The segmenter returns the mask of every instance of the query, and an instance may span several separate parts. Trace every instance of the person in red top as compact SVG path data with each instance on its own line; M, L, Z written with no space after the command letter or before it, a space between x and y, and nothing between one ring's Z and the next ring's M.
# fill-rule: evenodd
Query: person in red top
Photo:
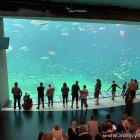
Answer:
M20 99L22 95L22 91L21 90L18 86L18 83L16 82L13 84L16 85L12 88L12 92L14 99L14 111L16 108L16 101L18 101L18 105L20 111L21 110Z
M46 96L48 96L48 107L50 107L50 103L51 101L51 106L53 106L53 99L54 91L55 91L54 87L50 86L52 85L50 84L49 83L48 88L46 92Z
M136 95L136 91L138 90L138 84L136 79L134 80L130 83L129 82L128 89L128 90L132 98L134 99Z

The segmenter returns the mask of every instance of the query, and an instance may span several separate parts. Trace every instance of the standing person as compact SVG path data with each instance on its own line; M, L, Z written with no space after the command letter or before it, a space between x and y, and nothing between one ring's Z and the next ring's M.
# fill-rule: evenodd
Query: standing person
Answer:
M135 79L134 78L134 82L136 86L136 92L139 88L139 84L137 80Z
M38 88L37 86L38 96L38 105L37 109L39 109L40 103L40 99L42 103L42 107L44 108L44 89L45 89L42 82L40 82L40 86Z
M137 80L135 79L134 78L134 82L136 85L136 92L139 88L139 84Z
M12 92L14 99L14 111L16 108L16 101L18 101L18 106L20 111L21 110L20 99L22 95L22 90L18 87L18 83L16 82L13 84L16 85L12 88Z
M128 90L132 98L134 99L136 95L136 91L138 87L136 80L135 81L133 80L130 84L129 82L128 89Z
M76 83L72 85L72 103L71 108L73 108L74 99L76 98L76 109L78 109L78 97L79 97L78 93L80 90L80 88L78 84L78 81L76 81Z
M50 103L51 101L51 106L53 106L53 97L55 89L52 87L51 88L51 83L50 85L49 83L48 88L46 92L46 96L48 96L48 107L50 107Z
M108 90L107 91L111 89L112 89L112 99L114 102L115 92L116 94L116 89L117 87L121 89L115 82L113 79L112 84Z
M68 104L68 98L69 86L68 88L66 83L64 83L62 88L61 89L63 100L63 106L65 109L65 99L66 101L66 107Z
M122 92L123 100L126 92L127 85L127 82L125 82L122 86Z
M83 103L84 105L86 108L86 110L88 106L87 102L88 90L86 89L86 85L84 85L83 88L83 90L80 90L80 94L81 102L81 109L83 109Z
M133 83L134 80L132 78L128 84L128 88L129 86L129 85Z
M100 79L97 79L96 82L95 89L94 96L97 100L95 101L97 102L96 105L99 105L99 96L101 89L102 84L101 83Z
M134 78L135 88L135 99L136 97L136 93L139 88L139 85L137 80L135 79Z
M126 103L125 110L125 114L127 114L131 115L131 114L133 107L133 99L131 95L129 93L128 97L125 102Z

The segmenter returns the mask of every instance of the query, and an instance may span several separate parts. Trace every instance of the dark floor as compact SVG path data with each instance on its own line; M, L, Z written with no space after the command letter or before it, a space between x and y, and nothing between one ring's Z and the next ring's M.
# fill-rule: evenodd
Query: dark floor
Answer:
M100 109L96 109L85 111L53 111L55 112L47 111L34 111L30 112L16 111L0 111L0 140L37 140L38 134L41 131L52 130L52 129L55 124L55 123L59 123L64 132L67 132L67 130L70 126L72 120L76 120L79 124L82 117L83 118L87 121L90 120L90 116L93 114L95 115L99 123L101 123L104 119L105 121L105 114L110 113L113 120L117 122L122 118L124 113L125 107L123 106L118 106L120 107L115 107ZM140 101L139 103L135 103L131 115L135 118L137 123L140 125L140 119L139 115L140 113Z

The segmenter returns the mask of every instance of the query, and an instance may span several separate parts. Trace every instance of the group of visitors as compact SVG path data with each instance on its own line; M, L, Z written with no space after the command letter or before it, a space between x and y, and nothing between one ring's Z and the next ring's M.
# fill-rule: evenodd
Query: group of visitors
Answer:
M76 81L75 84L72 85L71 91L72 99L71 108L73 108L74 102L76 99L76 109L78 109L79 108L78 103L79 98L81 101L81 108L82 110L84 106L87 110L88 105L87 102L88 93L89 95L87 88L86 90L86 85L83 85L83 89L81 91L78 83L78 81ZM53 108L53 98L55 90L55 88L50 85L52 84L49 84L45 94L44 95L45 89L44 85L43 87L43 82L40 82L40 86L38 88L37 86L38 98L38 104L37 109L40 109L40 105L42 102L42 108L44 108L44 96L47 96L48 98L48 107L52 106ZM123 99L125 96L125 99L126 105L132 103L136 95L136 91L138 90L138 83L136 79L135 80L131 79L131 82L128 83L128 85L126 81L122 86L122 93ZM18 102L19 111L21 109L20 102L20 98L22 95L22 90L18 87L18 83L16 82L15 81L15 85L12 89L12 92L14 96L14 111L16 108L16 99ZM70 89L69 88L65 82L64 82L62 87L61 89L63 101L63 107L66 108L64 107L68 106L68 97ZM94 92L94 96L96 104L97 105L99 105L99 95L101 94L101 90L102 84L100 79L97 79L96 82ZM116 88L120 88L121 90L121 87L116 84L114 80L113 80L111 85L109 89L107 90L108 92L111 88L112 98L113 102L114 101L116 90ZM30 109L32 105L32 103L29 93L28 95L28 99L30 103ZM25 107L28 103L25 99L24 101L23 108L27 108ZM27 93L24 95L27 96Z
M138 140L140 137L140 129L138 125L135 121L133 117L131 117L126 114L125 114L123 119L118 122L116 122L113 120L111 118L110 114L106 114L106 118L100 125L93 115L91 116L91 120L86 122L87 121L80 121L80 125L78 125L76 121L72 121L72 123L68 130L63 130L57 123L52 130L53 131L48 130L47 132L40 132L38 138L38 140L133 140L131 139ZM66 132L65 134L63 133ZM135 139L136 138L138 139Z

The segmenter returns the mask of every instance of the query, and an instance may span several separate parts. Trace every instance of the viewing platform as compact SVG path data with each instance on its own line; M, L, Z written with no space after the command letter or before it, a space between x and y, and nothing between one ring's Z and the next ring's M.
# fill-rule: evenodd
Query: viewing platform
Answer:
M94 93L90 93L87 99L88 107L88 109L96 109L112 107L120 106L124 106L125 104L125 99L124 101L122 94L121 96L121 91L118 91L116 94L115 100L113 101L111 96L111 92L104 93L100 94L99 105L95 105L96 102L94 101L96 100L93 96L92 94ZM42 105L41 103L40 108L41 109L36 109L37 105L37 98L33 98L32 101L33 99L33 106L31 110L28 111L68 111L75 110L81 110L81 101L79 98L78 104L79 108L77 109L76 108L76 101L74 101L74 104L72 109L71 106L71 101L72 97L70 94L68 100L68 104L64 109L63 105L62 96L58 95L60 96L54 96L54 102L53 107L48 107L48 99L49 98L45 97L45 107L43 110ZM9 105L7 107L3 107L2 110L5 111L11 111L15 110L13 108L13 100L11 100ZM140 91L137 91L137 94L135 100L134 98L134 103L139 102L140 102L140 93L139 93ZM21 105L23 102L23 95L21 99ZM19 110L17 106L16 111L20 111ZM24 111L22 107L21 111ZM86 110L84 107L83 110Z

